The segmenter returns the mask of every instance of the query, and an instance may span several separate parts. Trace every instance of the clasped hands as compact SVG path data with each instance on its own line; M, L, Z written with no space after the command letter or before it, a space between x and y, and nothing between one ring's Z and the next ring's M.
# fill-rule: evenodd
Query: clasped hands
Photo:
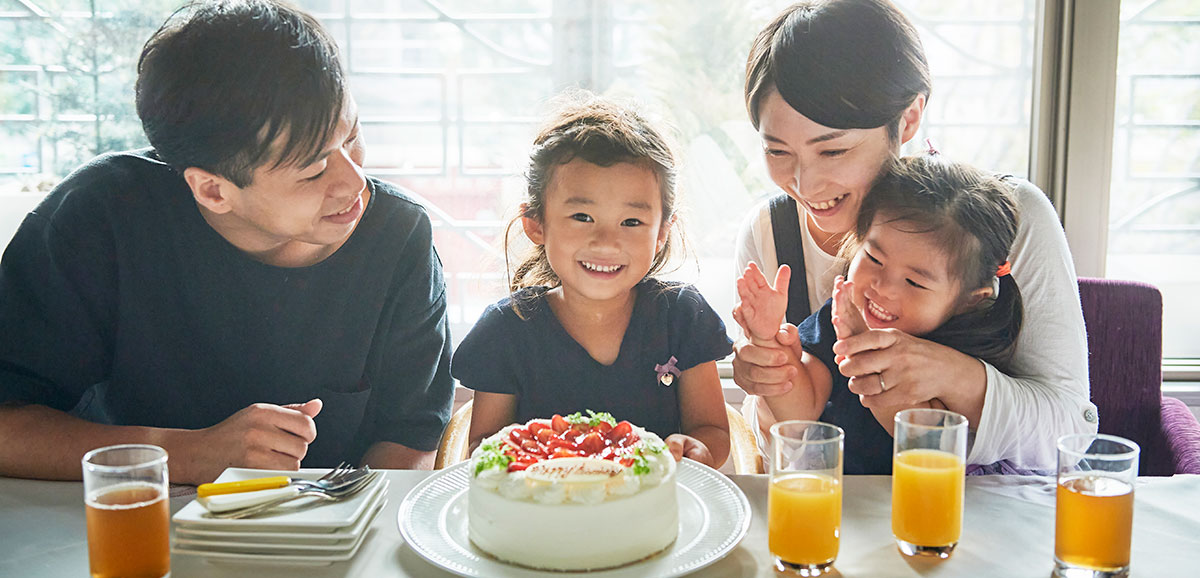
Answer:
M849 299L854 285L839 276L835 282L833 308L833 323L838 339L833 348L840 374L849 377L849 390L860 396L861 403L868 408L911 406L937 398L941 392L936 390L945 354L954 350L894 329L870 329L866 324L861 311ZM752 395L773 396L787 393L792 387L790 380L799 370L780 349L755 345L743 339L736 347L736 355L733 362L735 383ZM775 336L777 346L791 348L798 360L801 349L796 326L784 322ZM742 324L740 308L734 311L735 320Z

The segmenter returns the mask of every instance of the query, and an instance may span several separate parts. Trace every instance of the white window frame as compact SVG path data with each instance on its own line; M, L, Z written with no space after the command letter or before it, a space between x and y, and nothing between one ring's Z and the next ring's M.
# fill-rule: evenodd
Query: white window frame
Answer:
M1120 27L1120 0L1041 0L1040 66L1036 72L1030 176L1049 195L1060 213L1078 276L1105 277L1106 267L1116 93L1118 46ZM1200 362L1194 360L1163 359L1163 378L1165 382L1200 382ZM1164 384L1164 392L1190 399L1200 406L1200 384Z

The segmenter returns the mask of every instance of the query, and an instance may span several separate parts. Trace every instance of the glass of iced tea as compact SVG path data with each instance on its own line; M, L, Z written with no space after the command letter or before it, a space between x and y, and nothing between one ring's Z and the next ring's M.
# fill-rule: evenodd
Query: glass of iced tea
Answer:
M1140 448L1135 442L1115 436L1100 434L1073 434L1058 438L1058 452L1055 551L1055 576L1128 577L1134 504L1134 484L1137 477Z
M898 547L904 555L948 558L959 541L962 527L968 419L951 411L931 409L910 409L898 412L895 417L892 498L892 532Z
M840 539L844 431L839 427L819 422L794 420L777 423L770 428L773 450L768 498L768 531L769 549L774 558L777 570L801 576L819 576L830 569L838 554Z
M87 452L82 461L91 578L159 578L170 574L168 478L167 453L162 448L151 445L116 445Z

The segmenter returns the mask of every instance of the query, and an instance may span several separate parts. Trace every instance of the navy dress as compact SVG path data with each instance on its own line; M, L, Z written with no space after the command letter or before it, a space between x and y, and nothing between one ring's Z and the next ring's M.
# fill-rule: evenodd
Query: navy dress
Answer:
M657 367L672 364L681 372L701 364L726 357L733 350L722 321L693 286L647 279L635 286L636 302L616 360L610 365L600 364L567 333L546 301L546 287L529 287L488 307L454 353L450 372L466 387L485 392L517 395L516 420L522 423L530 419L590 410L610 412L617 420L627 420L663 437L681 431L677 381L672 387L661 384ZM513 308L514 299L521 304L521 316Z
M825 364L832 376L832 388L829 400L819 420L839 426L845 431L844 460L844 473L890 475L892 471L893 438L875 418L869 409L863 407L857 396L848 389L848 378L840 373L834 359L833 347L836 337L831 318L832 300L828 300L816 313L811 315L798 326L799 336L805 350Z

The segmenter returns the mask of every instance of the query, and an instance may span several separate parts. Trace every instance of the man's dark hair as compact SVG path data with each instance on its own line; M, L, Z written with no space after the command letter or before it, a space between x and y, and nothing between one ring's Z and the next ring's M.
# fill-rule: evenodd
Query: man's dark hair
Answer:
M286 165L303 166L315 161L335 128L344 105L345 79L334 41L313 17L285 3L268 0L225 0L191 3L173 14L145 44L139 61L135 104L148 140L163 160L180 172L194 166L225 177L241 188L250 185L255 168L271 162L273 168Z

